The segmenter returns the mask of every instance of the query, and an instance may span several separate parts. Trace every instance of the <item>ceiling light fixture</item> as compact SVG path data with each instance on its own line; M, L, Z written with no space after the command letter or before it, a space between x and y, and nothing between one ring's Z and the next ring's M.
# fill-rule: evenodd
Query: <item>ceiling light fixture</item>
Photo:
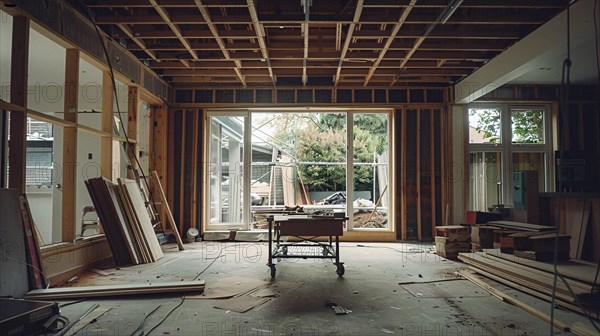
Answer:
M451 0L449 4L447 6L440 14L437 21L442 24L445 24L458 8L463 2L463 0Z

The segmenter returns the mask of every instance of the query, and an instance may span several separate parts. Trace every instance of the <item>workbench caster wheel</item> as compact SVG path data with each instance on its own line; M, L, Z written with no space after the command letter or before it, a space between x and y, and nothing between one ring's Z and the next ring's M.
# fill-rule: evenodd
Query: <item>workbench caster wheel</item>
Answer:
M268 265L270 269L271 278L275 278L276 274L276 269L275 265Z
M283 247L282 248L282 254L284 255L288 255L288 248L289 247L285 246Z
M345 268L343 264L342 263L338 263L340 264L337 264L337 268L336 273L337 273L339 277L341 277L343 276L345 272Z
M324 247L322 251L322 255L325 256L329 255L328 254L328 249Z

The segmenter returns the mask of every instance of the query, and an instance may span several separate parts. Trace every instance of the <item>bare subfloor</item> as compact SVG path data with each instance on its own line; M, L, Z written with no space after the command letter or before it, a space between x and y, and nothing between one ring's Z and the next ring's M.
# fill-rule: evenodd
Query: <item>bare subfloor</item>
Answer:
M91 314L106 313L79 331L76 335L130 335L142 325L143 335L187 335L490 335L549 335L551 331L547 323L514 306L501 301L467 280L457 279L452 272L466 265L441 258L431 252L432 244L384 243L342 243L340 254L346 270L344 277L338 277L331 260L301 259L284 259L277 266L277 277L272 281L267 263L267 243L238 243L198 242L186 245L186 251L178 251L176 245L164 245L165 256L156 263L108 270L113 275L84 274L72 285L77 286L202 279L206 281L206 295L211 294L209 289L225 279L240 277L273 282L270 286L275 297L266 297L268 301L244 313L213 307L222 303L224 299L203 299L183 298L180 294L91 299L63 306L62 313L73 322L94 303L101 305ZM539 310L550 314L550 304L536 299L489 280L497 288L511 294ZM555 318L567 324L586 320L581 315L556 309ZM352 312L337 315L331 307L332 303ZM559 331L555 329L555 334L570 334Z

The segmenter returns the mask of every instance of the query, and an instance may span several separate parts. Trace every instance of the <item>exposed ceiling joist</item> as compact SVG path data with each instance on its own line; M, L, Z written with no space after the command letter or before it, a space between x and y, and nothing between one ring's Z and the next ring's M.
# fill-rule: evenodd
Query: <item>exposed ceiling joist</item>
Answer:
M274 85L276 85L276 78L274 75L269 56L267 46L265 39L265 31L263 26L259 21L258 14L253 0L247 0L248 9L251 17L254 30L256 34L259 46L263 57L267 65L268 71Z
M226 48L222 38L221 38L215 25L211 22L211 17L207 10L203 5L201 0L194 0L208 27L226 59L232 59L227 48ZM241 65L239 60L233 59L235 66L235 71L239 79L244 86L246 86L246 81L241 71Z
M168 13L158 4L156 0L148 0L153 7L176 36L178 39L184 46L190 54L194 60L198 59L196 52L192 49L189 43L182 35L179 27L174 24L171 20Z
M409 4L404 9L398 21L395 25L390 35L387 39L384 47L381 51L378 57L373 64L366 77L363 86L367 86L370 79L387 52L390 46L393 42L400 29L406 20L408 16L416 4L417 0L411 0Z
M364 2L364 0L358 0L357 3L353 19L353 22L349 26L345 41L344 40L344 45L341 52L339 63L337 67L335 76L334 81L334 85L338 85L342 68L343 63L350 44L352 40L354 31L356 26L356 23L360 21L361 16Z
M157 58L155 53L147 48L144 42L136 37L132 29L128 26L124 24L117 24L117 27L122 30L125 34L155 61L159 62L161 61Z

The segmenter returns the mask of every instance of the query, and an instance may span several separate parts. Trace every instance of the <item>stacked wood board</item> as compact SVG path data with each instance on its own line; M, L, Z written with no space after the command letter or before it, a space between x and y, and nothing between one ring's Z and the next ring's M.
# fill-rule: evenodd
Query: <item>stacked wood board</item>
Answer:
M440 226L436 227L436 235L435 239L436 245L436 250L438 255L448 259L457 259L459 253L469 251L469 235L470 231L469 227L454 225L452 226Z
M158 282L154 283L130 284L91 286L87 286L60 288L40 289L30 291L25 295L25 299L50 300L62 299L60 300L70 299L129 295L158 294L166 294L176 292L203 292L206 283L202 280L196 280L194 281Z
M103 178L95 178L84 181L85 183L103 228L116 264L121 265L150 263L162 258L163 254L148 213L136 182L132 180L119 179L117 185Z
M500 228L494 226L484 225L473 225L471 228L471 251L475 252L480 251L484 248L492 248L494 241L494 233L496 230L500 230Z
M494 250L496 253L489 253L487 249L486 252L468 253L459 254L459 260L472 265L478 273L509 286L520 290L528 294L550 301L553 288L554 276L553 265L520 258ZM586 307L590 308L600 300L600 286L591 281L590 274L595 271L595 266L579 264L579 271L569 265L569 272L564 274L565 283L559 278L556 285L556 298L558 305L579 312L584 312L577 306L576 301L580 302ZM560 275L563 269L558 267ZM569 290L569 286L573 292L572 296Z

